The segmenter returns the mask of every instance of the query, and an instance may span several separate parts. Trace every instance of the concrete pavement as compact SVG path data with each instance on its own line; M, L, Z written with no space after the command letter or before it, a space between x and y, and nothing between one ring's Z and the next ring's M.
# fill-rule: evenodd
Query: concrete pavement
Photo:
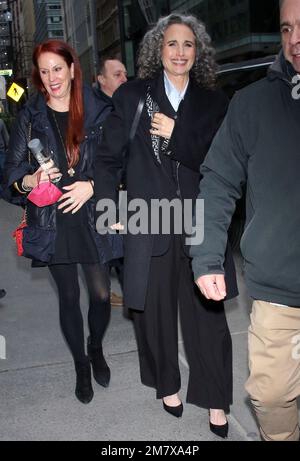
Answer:
M140 384L137 350L131 321L124 317L122 308L113 308L111 322L105 338L104 348L112 373L111 384L107 390L93 382L95 395L93 401L86 406L78 402L74 394L75 378L71 357L60 331L58 316L57 298L53 283L49 276L47 268L31 269L29 260L17 257L11 233L20 220L21 210L1 200L0 205L0 288L6 288L7 296L0 300L0 335L6 340L6 359L0 358L0 441L42 440L127 441L137 440L150 441L204 441L221 440L209 431L207 411L191 405L185 405L183 416L180 421L163 411L161 401L157 401L153 390ZM237 441L258 440L258 430L243 387L247 374L247 331L250 302L242 280L239 285L241 293L238 299L227 303L227 316L233 340L234 356L234 402L229 419L230 428L228 440ZM188 370L181 339L180 342L180 361L182 373L182 399L185 397ZM87 299L82 281L81 297L83 312L87 311ZM113 279L113 290L120 293L118 283ZM238 259L239 274L241 264Z

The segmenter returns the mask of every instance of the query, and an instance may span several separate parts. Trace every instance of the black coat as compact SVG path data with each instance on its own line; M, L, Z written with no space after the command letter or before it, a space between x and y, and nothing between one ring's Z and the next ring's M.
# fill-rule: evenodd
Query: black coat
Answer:
M112 97L109 96L101 90L100 84L98 83L93 89L93 91L95 95L101 102L101 104L107 105L111 107L112 110L113 108L113 106Z
M32 232L31 236L35 243L30 246L30 253L25 255L34 260L38 260L47 263L54 248L56 224L56 204L39 208L29 201L13 187L13 183L27 174L31 174L38 169L39 165L32 155L29 156L27 145L29 136L29 127L31 123L31 139L36 138L40 139L46 151L50 152L55 162L58 166L56 139L50 122L47 115L47 106L43 94L37 94L27 103L19 114L12 131L5 169L4 190L4 198L8 201L17 205L26 206L28 231ZM86 180L93 179L93 160L102 135L102 124L107 115L111 110L111 106L100 101L89 87L84 87L84 125L85 135L80 147L81 162L80 163L79 180ZM88 219L88 224L91 228L99 254L100 260L104 262L111 258L107 245L108 241L100 237L95 231L95 212L94 197L86 203ZM48 244L48 250L44 246ZM41 252L38 248L42 248Z
M204 89L190 81L185 97L176 115L164 91L163 73L152 81L137 80L122 85L113 96L114 110L104 123L101 146L95 161L95 199L112 198L115 202L119 175L124 163L124 151L128 147L126 175L128 201L137 198L143 199L148 203L153 199L196 199L199 191L200 174L199 170L216 132L227 110L227 99L221 92ZM124 289L125 306L143 311L145 300L151 257L162 255L167 252L171 235L132 235L128 233L124 237L125 246ZM158 105L162 113L176 119L172 137L165 153L160 152L161 164L153 152L150 133L151 120L145 104L134 140L129 147L128 140L131 127L140 98L146 95L148 87L152 98ZM229 282L228 298L236 296L237 292L234 266L230 255L228 272Z

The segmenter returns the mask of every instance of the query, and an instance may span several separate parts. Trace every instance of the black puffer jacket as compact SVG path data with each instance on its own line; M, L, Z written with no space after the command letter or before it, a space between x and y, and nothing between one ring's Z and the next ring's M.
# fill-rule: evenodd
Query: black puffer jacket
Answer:
M31 139L39 138L47 151L51 153L54 161L58 166L58 160L56 156L57 148L55 136L50 122L47 115L47 107L43 94L37 94L22 109L13 128L4 173L4 197L8 202L27 207L27 222L28 226L35 229L42 242L46 231L52 231L51 242L53 248L55 239L56 219L56 204L40 208L28 201L25 195L19 194L13 186L14 182L18 180L27 174L31 174L40 167L34 158L29 154L27 146L31 124ZM111 109L109 105L100 101L89 87L84 87L84 106L85 110L84 121L85 136L80 148L81 157L79 179L83 181L93 179L93 162L101 137L102 124ZM112 258L107 244L111 237L105 238L93 232L102 263ZM93 198L86 203L88 218L88 224L94 231L95 227L94 211L95 207ZM35 255L26 255L34 259L39 259L39 253Z

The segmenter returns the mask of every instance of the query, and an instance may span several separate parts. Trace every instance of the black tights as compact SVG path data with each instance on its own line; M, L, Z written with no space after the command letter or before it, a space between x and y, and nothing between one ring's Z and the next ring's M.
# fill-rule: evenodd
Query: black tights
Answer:
M82 362L86 361L83 320L80 305L80 293L77 264L61 264L48 267L58 288L60 316L60 321L62 330L71 351L74 361L78 362ZM107 267L100 264L82 264L89 296L89 301L88 322L92 344L96 346L100 346L110 318L110 284Z

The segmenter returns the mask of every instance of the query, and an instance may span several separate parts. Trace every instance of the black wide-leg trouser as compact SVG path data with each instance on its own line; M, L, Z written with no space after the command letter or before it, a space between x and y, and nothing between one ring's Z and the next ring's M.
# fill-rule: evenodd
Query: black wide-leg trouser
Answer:
M138 347L142 383L156 389L157 398L175 394L180 390L181 382L178 358L178 306L179 304L182 333L186 355L189 366L189 376L187 396L187 402L206 408L224 409L227 413L232 402L232 347L231 338L225 315L223 302L215 302L206 300L201 294L194 282L190 259L183 252L180 236L173 236L168 252L162 256L152 257L150 269L145 307L143 312L133 311L133 315Z

